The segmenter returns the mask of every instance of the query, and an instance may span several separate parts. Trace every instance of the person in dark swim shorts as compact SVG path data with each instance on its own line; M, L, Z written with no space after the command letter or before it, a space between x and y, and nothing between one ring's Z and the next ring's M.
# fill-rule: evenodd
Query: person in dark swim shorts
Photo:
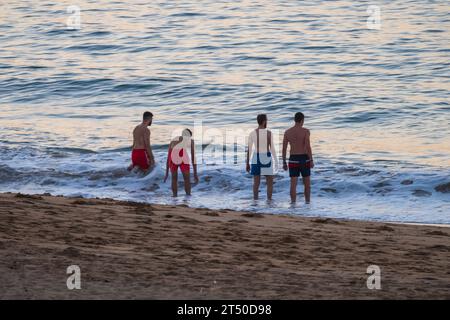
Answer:
M297 193L296 191L298 179L301 173L304 186L305 203L310 203L310 180L311 170L314 166L312 151L310 140L310 131L303 127L304 119L303 113L297 112L294 117L295 125L287 130L284 135L282 156L283 160L283 169L287 171L289 167L289 173L291 181L290 186L291 203L295 203ZM287 146L290 145L290 151L289 166L286 160Z
M309 157L307 154L294 154L289 157L288 168L289 166L289 176L292 177L299 177L301 173L302 178L308 177L311 175L311 171Z

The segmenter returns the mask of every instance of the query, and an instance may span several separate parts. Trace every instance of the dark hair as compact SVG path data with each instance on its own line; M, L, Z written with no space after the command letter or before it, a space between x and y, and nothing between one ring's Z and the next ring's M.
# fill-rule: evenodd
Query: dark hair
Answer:
M265 114L259 114L257 117L257 121L259 125L262 125L264 121L267 121L267 115Z
M148 120L153 117L153 114L151 112L147 111L143 113L143 118L144 122L146 120Z
M295 121L296 122L298 123L304 120L305 117L303 113L301 112L297 112L294 117Z
M190 129L186 128L185 130L184 128L184 131L188 131L191 137L192 137L192 131Z

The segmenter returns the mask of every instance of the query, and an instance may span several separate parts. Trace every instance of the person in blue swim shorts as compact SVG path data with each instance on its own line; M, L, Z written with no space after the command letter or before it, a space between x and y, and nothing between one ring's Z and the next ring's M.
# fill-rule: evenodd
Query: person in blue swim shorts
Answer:
M259 114L257 117L258 128L252 131L249 136L246 163L246 171L250 173L253 177L253 199L256 200L259 198L259 189L261 178L261 176L265 176L267 187L267 201L272 199L273 188L274 160L276 161L276 157L273 139L273 135L271 131L267 129L267 121L268 123L267 115L263 114Z

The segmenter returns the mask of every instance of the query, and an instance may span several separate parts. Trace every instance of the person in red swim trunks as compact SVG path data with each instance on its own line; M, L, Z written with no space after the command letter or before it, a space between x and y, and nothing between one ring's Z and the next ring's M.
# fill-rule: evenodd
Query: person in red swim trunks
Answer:
M150 141L150 137L151 133L148 127L152 124L153 113L146 111L143 115L143 119L142 123L134 128L133 133L133 140L132 153L131 157L132 163L128 168L128 170L132 170L135 167L137 167L143 171L146 172L155 165L154 156L151 147Z
M191 130L185 129L182 134L182 136L177 137L169 143L168 154L166 165L166 172L164 182L168 179L169 168L170 170L172 178L172 184L171 184L173 195L176 198L178 191L178 169L180 169L183 176L186 195L191 195L190 168L190 163L192 162L195 183L198 183L197 166L195 158L195 146ZM189 155L189 150L190 152L190 158Z

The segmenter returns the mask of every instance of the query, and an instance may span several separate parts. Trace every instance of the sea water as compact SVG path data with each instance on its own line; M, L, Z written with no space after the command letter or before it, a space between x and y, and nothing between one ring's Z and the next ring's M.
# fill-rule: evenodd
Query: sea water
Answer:
M450 194L437 191L436 186L450 182L450 23L448 1L375 1L342 1L132 1L33 1L3 0L0 9L0 191L58 194L72 196L103 197L169 204L185 203L194 207L223 208L261 212L371 220L450 224ZM283 132L293 124L293 114L299 110L306 115L305 126L310 129L316 167L312 171L312 204L289 205L289 176L281 169L275 174L274 201L266 203L263 183L260 201L252 201L252 178L245 170L245 136L256 124L256 114L267 113L269 120L268 127L277 134L277 157L281 156L280 144ZM193 197L171 198L170 182L163 183L168 141L186 127L193 129L197 143L200 184L193 186ZM147 177L128 172L132 130L146 109L154 113L151 139L158 166ZM233 132L239 136L225 152ZM299 201L302 197L302 187L299 183Z

